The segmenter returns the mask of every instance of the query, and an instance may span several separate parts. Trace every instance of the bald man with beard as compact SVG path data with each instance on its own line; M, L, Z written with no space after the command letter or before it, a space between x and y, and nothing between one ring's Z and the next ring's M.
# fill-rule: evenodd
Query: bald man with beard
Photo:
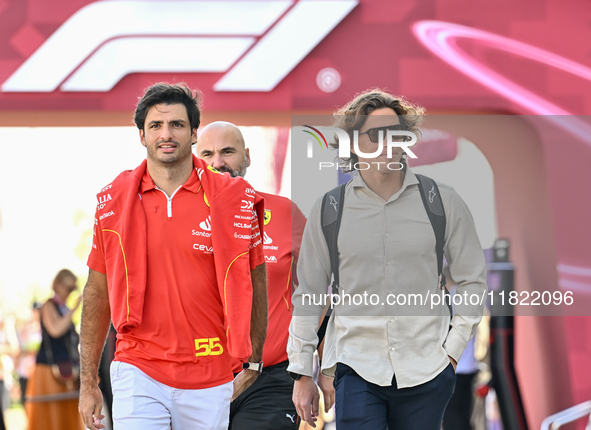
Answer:
M268 285L268 328L263 353L264 368L255 382L232 402L230 413L230 430L257 429L262 430L295 429L299 428L299 420L292 400L293 382L286 370L288 365L286 349L291 312L292 285L296 282L295 271L304 226L306 221L304 215L288 198L256 191L265 198L265 213L263 246L267 265ZM228 173L234 177L244 177L251 162L249 149L245 145L242 133L234 124L218 121L208 125L200 132L196 147L197 156L219 171ZM334 389L332 385L332 378L323 377L319 383L324 393L326 411L334 404ZM236 373L241 371L240 362L234 361L234 369Z

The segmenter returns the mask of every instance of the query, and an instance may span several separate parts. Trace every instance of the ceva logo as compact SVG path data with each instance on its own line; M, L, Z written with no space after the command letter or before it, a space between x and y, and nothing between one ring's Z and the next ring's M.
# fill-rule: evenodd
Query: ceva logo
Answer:
M175 72L204 73L227 72L214 86L214 91L270 91L326 37L358 3L358 0L313 1L259 1L133 0L111 1L107 0L92 3L77 11L29 58L0 86L3 92L50 92L59 89L66 92L92 91L99 92L109 91L127 74L141 72Z

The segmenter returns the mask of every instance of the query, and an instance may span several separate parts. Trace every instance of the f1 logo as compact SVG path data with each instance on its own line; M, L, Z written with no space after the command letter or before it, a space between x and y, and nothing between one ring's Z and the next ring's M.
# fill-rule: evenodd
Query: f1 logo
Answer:
M214 86L215 91L270 91L322 41L357 4L358 0L313 1L309 0L246 1L148 0L111 0L93 2L75 13L29 58L1 85L3 92L51 92L58 88L63 91L109 91L127 74L141 72L227 72Z

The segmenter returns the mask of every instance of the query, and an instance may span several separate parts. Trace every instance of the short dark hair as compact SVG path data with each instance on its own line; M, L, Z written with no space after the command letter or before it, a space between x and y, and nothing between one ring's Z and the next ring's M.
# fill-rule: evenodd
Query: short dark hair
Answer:
M134 121L138 129L144 130L145 121L148 111L153 106L159 104L171 105L172 104L183 104L186 108L187 113L191 129L198 129L200 124L201 116L201 112L202 94L198 91L193 91L184 83L173 84L163 83L157 83L148 88L145 92L144 96L139 99L134 116Z
M413 132L419 137L421 135L419 127L425 113L425 109L419 106L411 104L402 97L390 94L379 88L370 89L358 94L349 102L338 110L334 112L335 121L333 125L346 131L349 136L351 142L353 142L353 131L358 130L363 126L369 114L376 110L384 108L391 108L399 117L400 122L406 130ZM345 172L351 172L356 170L354 166L359 161L356 154L352 153L350 157L341 159L341 169ZM338 136L334 136L335 142L330 145L335 149L339 146ZM404 169L406 169L406 163L403 158Z

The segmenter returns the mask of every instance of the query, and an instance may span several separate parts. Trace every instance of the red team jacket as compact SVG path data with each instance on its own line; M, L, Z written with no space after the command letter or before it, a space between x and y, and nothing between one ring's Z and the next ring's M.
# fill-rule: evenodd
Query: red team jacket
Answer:
M251 354L250 329L252 290L250 275L249 253L252 235L264 236L263 223L263 199L253 191L245 180L220 174L198 158L194 157L194 165L208 199L211 210L211 239L213 244L217 283L224 310L228 349L231 355L240 361L246 361ZM144 296L146 284L146 220L138 191L141 180L146 171L146 160L139 167L132 171L123 172L97 195L98 202L97 217L100 221L104 239L106 272L109 289L111 316L115 329L121 333L132 330L142 322ZM251 231L251 220L242 220L240 227L236 227L236 216L252 215L254 210L257 214L260 232Z
M267 333L263 353L264 366L267 367L287 360L286 348L289 334L288 329L291 319L291 306L292 282L297 283L295 272L302 237L306 219L298 207L287 198L257 191L264 199L265 208L263 242L267 274L268 316ZM235 373L241 371L241 363L237 360L233 360L233 368Z

